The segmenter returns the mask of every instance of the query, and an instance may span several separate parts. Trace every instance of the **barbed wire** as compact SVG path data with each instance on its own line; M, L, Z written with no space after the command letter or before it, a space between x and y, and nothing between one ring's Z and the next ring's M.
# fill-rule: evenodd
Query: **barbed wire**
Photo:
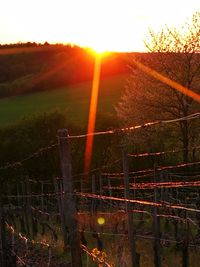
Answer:
M144 124L118 129L101 132L93 132L95 133L81 135L73 136L68 135L67 137L61 137L64 138L69 138L69 139L86 137L89 135L95 135L112 134L122 132L132 131L138 129L145 127L147 127L158 124L165 123L170 123L177 122L199 118L200 118L200 113L195 113L188 116L179 118L178 119L168 120L154 121L156 122L149 122ZM4 170L8 169L22 166L24 162L25 162L33 158L38 156L45 151L49 150L57 146L59 144L52 144L45 147L39 149L35 152L23 159L12 163L7 163L3 166L0 167L0 170ZM167 153L175 153L178 151L170 151L166 152L162 151L164 152L146 153L138 154L137 157L141 156L154 155L162 154ZM109 165L106 165L92 170L89 173L94 172L105 168ZM111 165L115 163L121 161L119 160L114 161L116 162L111 163ZM76 176L83 175L87 173L83 173L81 174L74 175ZM136 155L133 155L129 154L129 156L136 157ZM200 147L196 147L196 148L200 148Z
M60 213L52 213L54 214L46 212L45 212L39 209L32 206L31 205L31 209L34 211L39 213L40 214L47 216L55 217L60 216Z
M10 231L11 231L12 235L12 243L14 240L14 235L15 235L20 239L25 242L26 250L28 250L28 242L32 244L32 245L36 245L38 244L44 246L48 248L48 259L47 266L49 267L51 262L52 253L51 248L52 246L49 244L48 244L46 240L44 241L36 241L32 239L27 239L29 238L25 236L25 235L21 233L16 231L13 226L9 224L6 222L5 221L7 229ZM25 266L29 266L27 265L25 264Z
M187 182L183 181L179 182L167 182L143 183L130 183L131 187L129 188L134 190L138 189L142 189L144 190L148 189L163 188L171 188L188 187L199 187L200 185L200 181ZM105 189L109 189L116 190L114 189L123 190L125 189L124 185L119 185L121 186L104 186Z
M92 173L103 170L104 169L108 168L113 165L121 161L121 159L116 159L116 160L112 162L107 164L108 165L104 165L100 167L96 168L93 169L88 172L85 172L73 175L73 177L78 177L86 175L90 173Z
M170 120L159 120L151 122L149 122L139 125L116 129L105 131L94 132L89 134L73 135L71 136L69 135L65 137L62 137L62 139L71 139L84 138L90 136L111 135L109 134L118 134L126 132L132 131L143 128L149 127L154 125L163 124L173 123L187 120L191 120L195 119L200 118L200 113L196 113L183 117L179 118Z
M18 262L24 266L29 267L31 266L26 263L25 262L22 258L17 255L15 251L11 249L12 250L10 250L13 255L17 258Z
M137 179L148 178L146 177L151 178L153 177L153 173L151 168L150 170L150 173L147 172L147 174L139 175L129 176L129 179L135 179L133 180ZM115 180L119 180L119 181L123 179L124 179L124 174L123 172L123 176L114 176L110 175L112 176L108 176L106 177L112 181ZM138 173L143 173L139 171L138 171ZM103 174L103 176L107 176L105 175Z
M50 180L38 180L30 179L29 177L28 181L32 183L38 184L39 182L39 184L48 185L52 185L52 181Z
M115 216L115 220L117 217L117 215L122 214L124 215L124 219L128 212L129 213L142 213L147 215L152 218L155 214L153 215L152 213L145 210L136 210L138 209L124 210L122 209L115 212L106 213L100 212L97 214L100 216L105 216L105 217L109 215L110 216ZM175 220L182 221L185 223L190 222L195 226L198 226L196 222L191 218L187 216L187 218L184 218L177 215L173 215L168 213L166 214L160 213L155 215L158 217L166 218L168 219L170 218ZM120 221L122 218L123 217L120 217ZM135 222L135 217L134 220ZM83 214L85 214L84 212Z
M52 255L51 246L52 245L48 244L46 240L44 241L36 241L32 239L30 239L21 233L16 231L13 226L9 224L6 221L6 225L7 229L11 231L13 237L12 238L14 241L14 235L15 235L20 239L25 242L26 248L27 250L28 248L28 242L32 244L33 245L41 245L48 248L48 259L47 266L49 267L51 263L51 259ZM24 266L29 266L27 265L26 265Z
M173 187L171 188L186 187L199 187L200 185L200 181L184 182L186 181L179 181L177 182L160 182L152 183L130 183L132 187L129 189L146 189L163 188L168 188ZM17 195L7 195L0 196L3 198L8 198L6 199L13 198L29 198L48 197L54 197L62 195L63 195L66 193L63 191L56 193L55 192L51 192L39 194L33 193L29 194ZM124 186L122 185L120 186L105 186L102 188L107 189L117 189L124 190ZM77 195L77 193L82 193L80 192L75 192L75 193L71 195ZM110 196L105 196L108 197Z
M183 242L183 240L178 241L171 239L169 239L159 238L160 242L162 242L162 245L165 245L167 243L182 244ZM136 233L136 237L138 237L144 239L155 240L155 237L153 236L145 236L137 234ZM191 247L195 247L200 248L200 246L197 246L199 245L189 243L188 246Z
M129 175L134 174L132 175L136 174L143 173L148 173L149 175L154 172L156 171L154 170L159 171L171 169L174 169L184 167L188 167L196 165L199 165L200 163L200 161L196 162L186 163L182 163L175 165L164 166L156 167L156 169L147 169L136 171L129 172ZM121 172L117 173L101 173L101 175L105 176L109 176L111 178L113 176L120 177L124 176L124 172ZM136 178L134 177L129 177L132 178Z
M153 152L147 152L136 154L132 154L130 153L126 154L130 157L138 158L139 157L155 156L158 156L168 154L173 154L181 152L186 151L186 150L187 149L181 149L177 150L171 150L167 151ZM196 150L200 149L200 146L197 146L193 147L189 149L188 148L187 151L193 151L191 150L198 149Z
M33 194L35 193L28 194L18 195L20 194L16 195L2 195L1 198L9 199L9 198L13 199L11 198L32 198L47 197L54 197L65 194L65 192L56 193L54 192L49 192L49 193Z
M194 174L188 174L188 172L185 176L185 174L168 173L168 175L172 178L184 178L184 179L188 178L192 179L191 178L193 179L200 178L200 174L192 175Z
M177 220L184 221L182 222L187 223L188 221L192 223L194 226L198 226L196 222L190 218L189 217L185 218L179 217L181 216L166 214L156 214L157 218L158 217L168 218L166 219L171 218Z
M119 178L124 178L124 172L120 172L116 173L101 173L102 176L108 176L110 178L117 178L121 179ZM152 175L150 174L156 170L150 168L148 169L141 170L130 172L128 173L131 174L138 174L142 173L140 174L144 173L146 175ZM144 175L141 176L144 177Z
M16 231L13 226L9 224L6 221L6 225L7 229L11 231L11 233L17 236L27 244L28 242L35 245L35 244L39 244L43 246L45 246L49 248L52 246L45 241L36 241L32 239L30 239L23 234L19 232Z
M181 244L182 242L183 241L172 240L174 239L159 238L160 241L164 243L162 245L166 244L167 243L172 243ZM128 237L128 233L119 233L103 232L98 233L102 235L120 236L124 236ZM137 238L146 239L155 240L155 237L153 236L137 234L136 232L135 237ZM200 248L200 246L196 244L193 244L189 243L188 246L191 247L195 247ZM93 234L96 233L96 232L84 230L85 233Z
M150 156L155 155L163 155L169 153L176 153L184 151L186 149L183 149L179 150L173 150L169 151L155 152L149 153L147 152L139 154L128 154L128 156L137 158L138 157ZM108 164L98 168L93 169L90 171L86 173L86 172L73 175L73 177L77 177L87 175L85 174L92 173L98 171L100 171L111 166L116 163L120 162L121 160L122 159L118 159ZM177 168L195 165L196 164L200 164L200 162L194 162L192 163L183 163L175 165L158 167L155 169L159 171L161 170ZM147 169L145 170L141 170L128 173L131 174L136 174L149 172L150 173L156 171L153 169ZM118 172L120 173L101 173L101 175L106 176L121 176L125 174L122 172ZM139 178L146 177L146 175L142 175L137 177L134 176L134 178ZM190 149L200 149L200 146L197 146L192 148Z
M58 145L56 144L52 144L50 145L49 145L45 147L39 149L35 152L23 159L12 163L7 163L3 166L0 167L0 170L6 170L11 168L20 167L24 164L23 163L35 157L37 157L43 153L44 152L48 150L50 150Z
M108 196L92 194L88 193L76 192L73 195L80 197L115 201L135 203L136 204L164 208L177 209L187 211L200 213L200 209L191 208L180 205L163 202L155 202L144 200L131 199ZM165 120L150 122L139 125L118 129L106 131L96 132L89 134L63 137L68 139L83 138L90 136L97 136L109 134L120 134L126 132L130 132L139 129L161 124L175 123L200 118L200 113L196 113L188 116L172 120ZM191 182L173 182L151 183L130 184L132 189L152 189L161 187L164 188L191 187L196 186L200 186L200 181L195 181ZM51 144L46 147L40 148L35 152L21 160L11 163L6 163L6 165L0 167L0 170L5 170L20 167L27 161L39 156L43 153L57 146L57 144ZM51 258L51 246L45 241L37 241L29 239L21 233L16 231L12 225L9 225L6 221L6 226L11 232L13 236L15 235L23 241L24 241L26 246L28 242L34 245L38 244L47 247L49 252L49 258L47 266L50 266ZM7 198L22 198L45 197L43 196L53 197L67 193L65 192L60 192L58 193L51 192L43 194L35 194L4 196ZM154 156L163 155L169 153L177 153L185 150L172 150L170 151L164 151L151 153L129 154L127 156L135 157ZM81 249L91 257L101 264L103 264L108 267L112 266L104 259L100 258L85 246L81 244ZM191 163L184 163L168 166L157 167L156 171L159 171L196 165L200 163L200 162L193 162ZM121 161L118 159L111 163L92 170L90 172L73 175L73 177L78 177L90 173L103 170ZM128 174L133 175L143 173L140 177L144 177L145 173L148 175L155 171L154 169L147 169L145 170L131 172ZM157 216L176 219L185 221L190 219L185 219L178 216L172 215L158 214ZM47 216L56 216L60 215L59 213L55 214L51 214L32 207L31 209ZM123 172L119 173L101 173L105 176L124 176ZM15 255L24 266L27 266L25 262L16 254ZM124 187L114 187L108 186L103 188L114 189L119 188L124 190ZM139 210L137 212L149 213L148 212ZM170 240L162 239L158 239L167 242ZM155 239L155 237L148 237L149 239ZM192 224L196 223L191 219ZM171 240L169 241L179 243L176 241ZM136 213L136 209L131 211ZM196 149L200 148L198 145ZM16 253L13 250L12 253ZM148 238L143 236L143 238Z
M80 197L91 198L96 199L100 199L104 200L104 199L116 201L122 202L126 202L135 204L144 205L155 207L162 208L176 209L183 210L187 211L200 213L200 209L190 208L183 206L175 204L171 204L164 202L155 202L143 200L131 199L115 197L102 195L98 195L89 193L76 192L75 194Z
M195 170L197 171L193 170L191 170L189 171L191 172L186 175L191 177L194 176L195 177L196 176L200 176L200 170ZM173 176L184 177L185 175L185 173L180 171L181 172L168 172L169 175Z
M192 219L188 217L186 218L181 218L183 217L167 214L157 214L156 216L160 217L173 218L179 220L185 221L189 220L195 225L197 225ZM122 213L126 214L127 211L123 209L121 209L114 212L98 212L99 215L105 216L110 215L112 216L116 214ZM52 217L56 216L60 216L60 213L48 213L40 210L32 206L31 205L31 209L40 213L46 216L52 216ZM145 210L131 209L132 210L128 210L128 212L137 213L141 213L146 214L151 217L152 217L152 213L149 212ZM91 216L91 212L90 211L86 212L80 211L76 213L79 216L84 215L88 214L87 215ZM10 229L13 231L14 231L14 229L11 225ZM110 203L106 201L108 205Z

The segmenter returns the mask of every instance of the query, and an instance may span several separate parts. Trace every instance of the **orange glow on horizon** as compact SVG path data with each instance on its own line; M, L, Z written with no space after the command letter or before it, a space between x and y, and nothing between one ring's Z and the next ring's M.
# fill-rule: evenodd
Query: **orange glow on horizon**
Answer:
M61 0L37 0L33 1L21 0L19 1L10 0L1 2L0 31L0 43L32 42L43 43L46 41L50 43L62 43L67 44L72 43L84 47L91 47L98 51L128 52L135 51L141 52L146 50L144 43L149 27L157 32L161 30L165 24L171 27L178 27L182 25L185 20L192 16L195 11L199 10L199 1L195 0L178 0L176 1L170 0L166 3L164 9L162 1L158 0L151 1L145 0L138 1L128 0L75 0L71 1Z
M89 114L88 123L88 127L87 132L89 135L87 136L86 143L85 153L84 162L84 172L87 173L88 173L90 168L91 163L93 144L93 142L94 136L90 134L93 133L95 129L96 118L97 106L98 101L99 83L100 79L101 63L101 55L96 54L95 60L94 73L92 88L92 92L91 97Z
M108 51L102 47L98 46L100 47L95 48L89 47L84 48L87 52L95 56L100 57L102 58L107 56L108 55L112 53L112 51Z

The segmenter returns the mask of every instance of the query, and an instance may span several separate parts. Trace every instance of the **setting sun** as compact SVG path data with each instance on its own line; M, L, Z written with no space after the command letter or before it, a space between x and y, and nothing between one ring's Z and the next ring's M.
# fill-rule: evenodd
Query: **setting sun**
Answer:
M23 42L30 41L34 42L67 43L71 43L85 47L90 47L100 52L105 51L145 51L144 40L149 27L158 30L166 24L177 26L186 19L191 16L194 11L200 7L196 0L187 1L179 0L175 1L169 0L164 7L160 0L154 0L150 1L142 0L138 2L130 0L100 0L72 0L63 0L51 1L43 0L27 1L23 0L19 1L8 0L1 3L0 30L0 43Z

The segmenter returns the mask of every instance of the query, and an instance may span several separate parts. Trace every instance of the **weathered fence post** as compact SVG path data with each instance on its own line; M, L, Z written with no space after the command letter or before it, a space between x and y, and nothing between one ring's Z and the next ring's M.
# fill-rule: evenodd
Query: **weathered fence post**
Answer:
M154 247L153 245L154 251L154 261L155 267L161 267L161 259L160 242L160 220L158 216L158 209L155 205L154 210L153 222L154 234ZM154 202L157 203L158 201L158 191L156 187L155 186L154 193ZM156 183L157 179L157 175L156 168L154 168L154 183Z
M77 213L75 205L75 203L73 195L72 170L71 158L69 145L68 132L66 129L60 129L62 130L58 130L58 141L60 156L61 164L61 168L63 179L64 196L63 197L64 201L63 202L63 207L65 215L66 222L69 232L69 238L71 250L72 266L73 267L82 267L81 255L80 244L80 238L78 230L77 219Z
M136 251L135 236L135 231L133 221L133 214L132 209L131 211L132 206L130 202L126 202L126 207L128 222L128 235L131 252L131 257L132 267L139 267L139 255ZM130 199L130 195L129 178L129 170L128 159L126 151L122 148L123 167L124 177L125 193L125 197L126 199Z
M53 181L54 182L54 186L56 194L56 197L58 205L60 217L61 225L63 234L64 242L64 247L66 251L68 246L69 245L68 238L68 234L67 232L65 219L63 207L62 194L62 189L61 185L60 188L58 183L61 182L55 177Z

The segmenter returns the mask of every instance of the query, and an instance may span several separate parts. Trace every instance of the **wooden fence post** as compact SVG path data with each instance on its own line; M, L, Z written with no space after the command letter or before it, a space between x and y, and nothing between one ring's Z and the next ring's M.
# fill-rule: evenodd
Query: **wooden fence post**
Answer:
M69 145L68 132L66 129L60 129L62 130L58 130L58 141L60 156L61 164L61 168L63 179L64 196L63 197L64 201L63 202L64 207L63 207L65 215L66 223L68 227L70 244L71 249L72 267L82 267L81 255L80 242L80 236L78 231L77 218L77 213L75 205L75 201L73 195L72 170L71 158Z
M154 261L155 267L161 267L161 262L160 239L160 220L158 216L158 209L155 205L154 210L153 222L154 234ZM154 193L154 202L157 203L158 201L158 191L156 187L155 186ZM157 175L156 168L154 168L154 183L156 183L157 179Z
M135 236L135 231L133 221L133 212L131 211L132 207L131 203L130 202L126 202L126 207L128 222L128 233L129 243L131 251L131 266L134 267L139 267L139 255L136 251ZM129 170L128 159L126 151L122 148L123 169L124 175L125 194L125 198L130 200L130 196L129 177Z
M68 239L68 234L67 232L65 218L63 208L62 193L62 189L58 184L60 181L55 177L53 181L54 182L54 186L56 194L56 197L58 205L60 216L61 225L63 234L64 242L64 247L66 251L69 244Z

